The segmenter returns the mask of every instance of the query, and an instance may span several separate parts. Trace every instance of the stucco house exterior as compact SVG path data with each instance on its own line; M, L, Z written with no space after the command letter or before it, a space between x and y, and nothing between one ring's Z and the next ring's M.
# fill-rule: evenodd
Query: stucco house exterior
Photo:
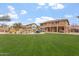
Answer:
M56 32L69 33L79 33L79 25L71 25L68 20L69 19L57 19L58 20L45 21L47 22L40 23L40 29L45 32Z
M8 28L10 28L6 25L1 25L0 28L0 32L6 32L4 33L8 32Z
M70 32L74 32L72 33L76 32L74 33L79 33L79 25L73 25L71 26L70 27Z
M38 24L33 23L25 25L20 25L22 26L18 28L18 26L14 27L15 26L11 26L9 27L4 25L0 26L0 32L8 33L11 34L11 33L14 34L26 34L35 33L39 30L43 31L44 32L52 32L50 33L54 32L65 33L79 33L79 25L73 25L75 24L71 25L70 22L69 23L68 19L55 19L57 20L52 20L41 23L40 22L40 26L36 25ZM17 29L18 29L18 30L17 31Z
M59 19L57 20L53 20L41 23L40 26L41 30L45 32L61 32L68 33L69 31L69 23L68 19Z

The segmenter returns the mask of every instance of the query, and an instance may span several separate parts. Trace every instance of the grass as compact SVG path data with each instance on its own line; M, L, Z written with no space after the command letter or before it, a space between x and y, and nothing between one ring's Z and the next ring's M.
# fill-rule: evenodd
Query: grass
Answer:
M79 36L77 35L72 35L58 34L39 34L37 35L0 35L0 55L7 56L79 56Z

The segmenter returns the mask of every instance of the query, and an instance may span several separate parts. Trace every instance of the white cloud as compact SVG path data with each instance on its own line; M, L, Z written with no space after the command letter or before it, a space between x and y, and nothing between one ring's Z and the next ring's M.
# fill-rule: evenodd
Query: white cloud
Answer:
M0 24L5 24L11 26L15 23L19 23L15 21L5 22L7 21L2 22L1 20Z
M20 18L19 17L15 10L14 6L10 5L7 7L9 11L8 16L9 14L10 18L16 19ZM20 14L22 14L22 15L27 13L27 11L25 10L20 10Z
M7 25L11 26L15 23L17 22L12 21L10 22L8 22Z
M15 9L13 6L9 5L8 7L9 11L14 11Z
M11 26L15 23L20 23L17 21L11 21L10 22L6 22L4 23L8 25Z
M45 3L38 3L37 9L44 8L48 8L49 6Z
M38 5L42 6L46 5L46 3L38 3Z
M53 9L63 9L64 7L64 5L62 4L54 4L50 7Z
M27 14L27 11L25 10L21 10L21 13L19 14Z
M69 18L73 17L73 15L64 15L65 18Z
M15 14L16 14L15 8L12 6L10 5L7 7L10 13Z
M45 7L46 3L36 3L38 4L37 9L39 9L43 7Z
M9 13L7 14L11 17L10 18L14 19L18 19L20 17L15 13Z
M5 15L1 14L0 13L0 17L3 17Z
M12 5L8 5L8 7L7 7L9 11L9 13L7 13L10 17L10 18L14 19L18 19L19 17L15 10L15 9Z
M45 16L41 16L43 17L37 18L35 19L35 23L40 23L51 20L54 20L54 18Z
M44 7L51 7L53 9L63 9L64 7L64 5L59 3L47 3L47 6L46 3L38 3L39 7L38 5L37 9Z
M31 18L26 19L29 21L30 21L33 19Z

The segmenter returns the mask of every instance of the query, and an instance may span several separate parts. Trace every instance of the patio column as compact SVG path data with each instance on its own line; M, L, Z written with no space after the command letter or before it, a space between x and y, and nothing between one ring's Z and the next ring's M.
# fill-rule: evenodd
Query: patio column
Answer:
M57 29L56 32L58 32L58 23L56 29Z
M51 27L49 27L50 29L50 33L51 31Z

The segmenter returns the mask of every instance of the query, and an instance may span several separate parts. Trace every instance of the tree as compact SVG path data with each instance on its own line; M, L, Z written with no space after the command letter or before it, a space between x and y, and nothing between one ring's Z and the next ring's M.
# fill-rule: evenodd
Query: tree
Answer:
M14 27L16 30L20 30L18 29L22 28L22 24L20 23L14 23L13 25L13 29Z
M1 17L0 16L0 21L11 21L10 17L11 16L5 15Z
M79 18L79 16L76 16L76 18Z

